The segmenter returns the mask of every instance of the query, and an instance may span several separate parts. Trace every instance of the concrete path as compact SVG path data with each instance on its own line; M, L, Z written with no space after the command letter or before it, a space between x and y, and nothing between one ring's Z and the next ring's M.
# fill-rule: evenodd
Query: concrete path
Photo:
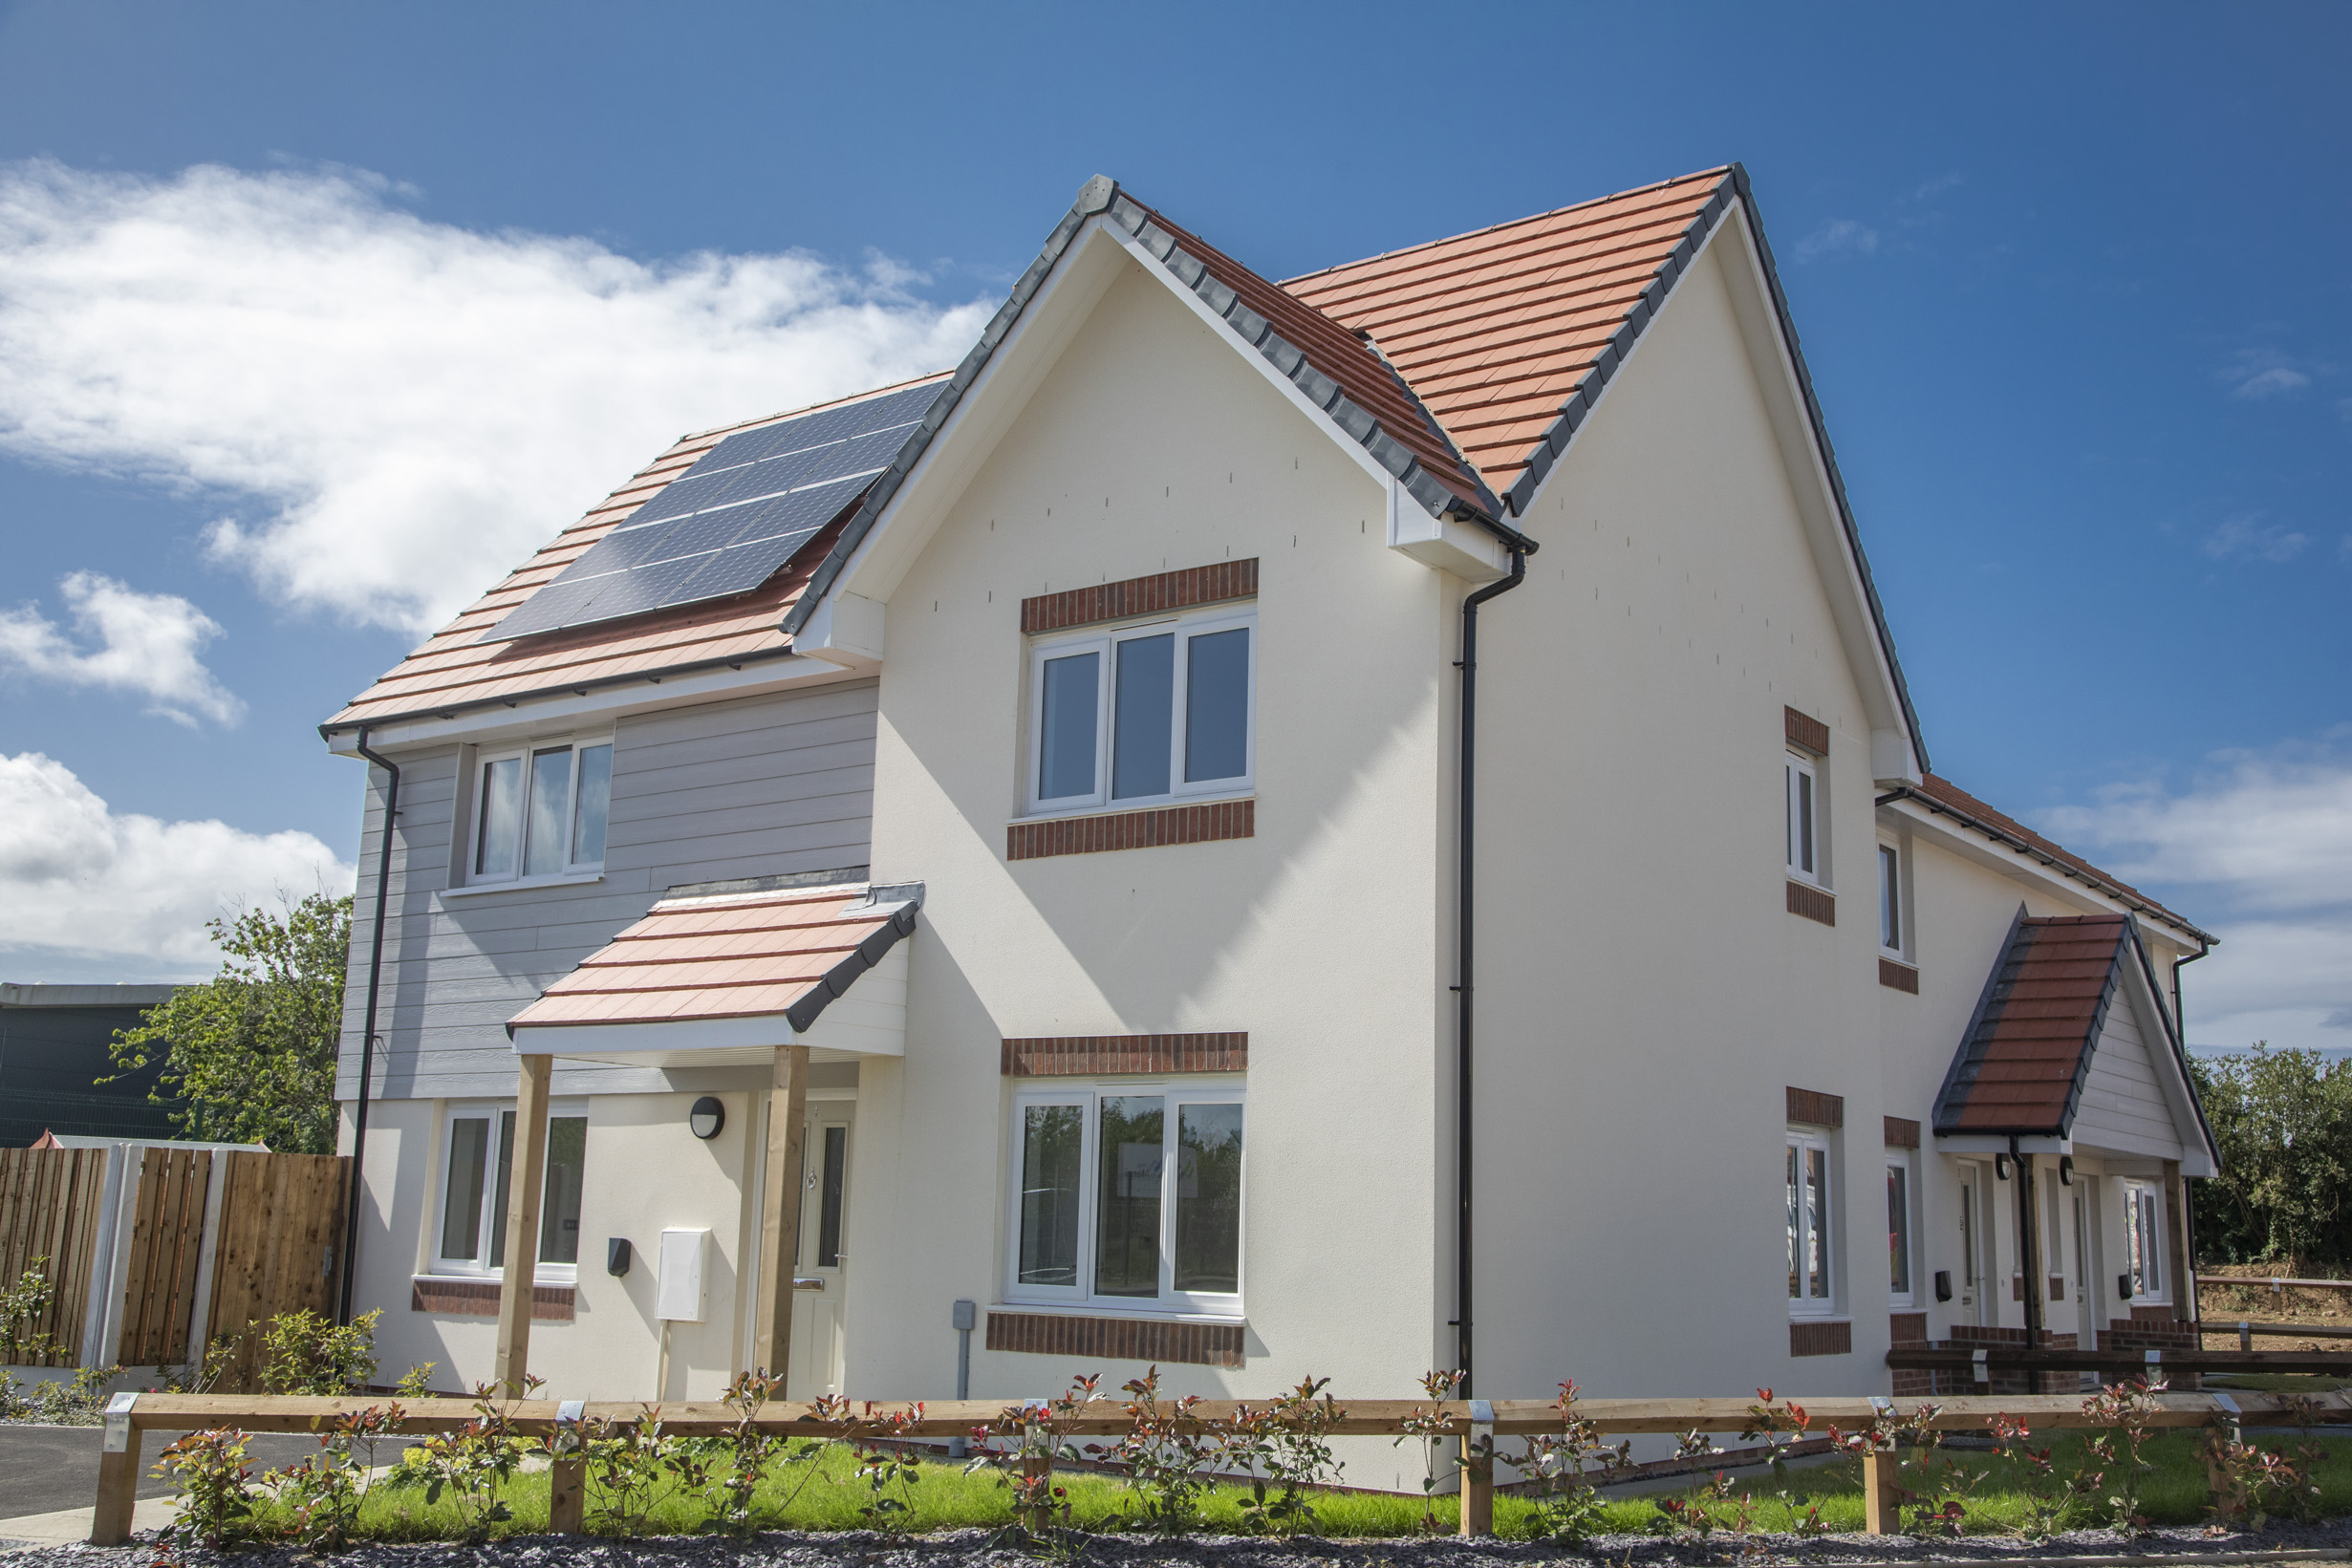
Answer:
M87 1538L91 1524L103 1434L100 1428L0 1424L0 1548L30 1543L52 1544ZM255 1471L294 1464L318 1450L317 1439L304 1433L256 1434L248 1440L248 1454ZM150 1473L142 1473L137 1491L135 1528L155 1528L170 1519L174 1487ZM148 1433L142 1446L143 1468L149 1471L173 1434Z

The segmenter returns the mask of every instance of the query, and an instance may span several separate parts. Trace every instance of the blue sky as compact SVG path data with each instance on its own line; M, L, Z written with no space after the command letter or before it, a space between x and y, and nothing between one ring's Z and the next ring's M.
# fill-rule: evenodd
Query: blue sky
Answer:
M1088 175L1105 171L1261 271L1283 276L1737 159L1749 166L1938 769L2222 931L2224 950L2190 975L2193 1039L2352 1045L2352 269L2344 267L2352 13L2339 7L1396 7L118 5L0 4L0 978L143 978L209 969L196 927L218 900L340 875L356 843L358 770L326 756L313 727L414 638L679 433L952 362Z

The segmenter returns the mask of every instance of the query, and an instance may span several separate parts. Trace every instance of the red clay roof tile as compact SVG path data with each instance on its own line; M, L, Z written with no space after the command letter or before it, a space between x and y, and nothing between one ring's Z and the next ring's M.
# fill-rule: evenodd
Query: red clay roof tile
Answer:
M1986 1132L2064 1136L2070 1131L2079 1092L2131 946L2130 921L2124 915L2021 918L1996 963L1978 1014L1959 1048L1936 1106L1934 1125L1938 1134Z

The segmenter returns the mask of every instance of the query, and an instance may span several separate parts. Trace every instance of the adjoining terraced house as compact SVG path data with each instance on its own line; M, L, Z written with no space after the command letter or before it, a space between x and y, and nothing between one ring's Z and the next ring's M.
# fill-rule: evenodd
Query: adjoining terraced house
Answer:
M2182 1066L2176 969L2210 945L2197 928L1933 776L1743 175L1713 170L1276 285L1101 179L1090 183L955 373L681 440L323 726L335 751L372 756L341 1095L352 1119L369 996L378 998L356 1278L390 1365L433 1359L459 1384L528 1362L561 1397L710 1397L736 1369L788 1363L793 1393L946 1397L957 1377L956 1300L975 1301L974 1397L1046 1395L1084 1369L1119 1381L1156 1362L1176 1390L1260 1396L1313 1373L1358 1396L1410 1394L1423 1369L1472 1362L1478 1393L1539 1396L1570 1375L1598 1394L1886 1390L1891 1341L2177 1333L2187 1312L2183 1186L2215 1159ZM379 985L370 990L378 853L390 866ZM1460 660L1476 614L1475 745Z

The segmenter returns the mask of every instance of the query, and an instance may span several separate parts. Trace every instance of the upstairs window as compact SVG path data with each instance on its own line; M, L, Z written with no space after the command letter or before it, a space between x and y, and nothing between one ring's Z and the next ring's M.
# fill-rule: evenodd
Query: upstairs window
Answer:
M1811 756L1791 749L1785 756L1786 868L1789 877L1817 885L1823 881L1820 835L1820 797L1817 763Z
M1902 862L1899 847L1882 842L1878 848L1879 891L1879 931L1882 950L1887 956L1901 958L1905 953L1906 935L1902 907Z
M1226 610L1038 643L1032 647L1027 809L1041 812L1108 805L1143 805L1248 790L1253 775L1254 614Z
M501 751L485 750L478 760L474 827L467 881L478 884L558 876L597 870L604 861L610 798L613 746L609 739L584 742L565 739Z

